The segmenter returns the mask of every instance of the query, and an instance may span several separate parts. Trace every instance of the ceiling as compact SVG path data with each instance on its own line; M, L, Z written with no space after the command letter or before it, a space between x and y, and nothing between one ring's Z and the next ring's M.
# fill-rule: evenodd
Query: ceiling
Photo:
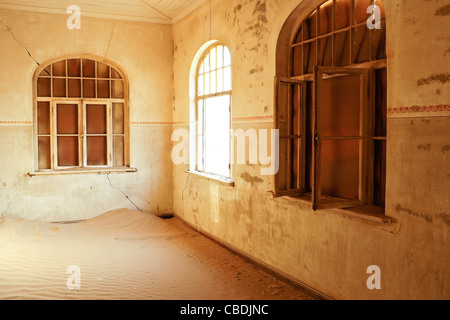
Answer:
M171 24L181 19L208 0L0 0L0 8L38 12L44 12L62 14L67 14L67 8L71 5L77 5L81 11L81 15L102 18L127 20Z

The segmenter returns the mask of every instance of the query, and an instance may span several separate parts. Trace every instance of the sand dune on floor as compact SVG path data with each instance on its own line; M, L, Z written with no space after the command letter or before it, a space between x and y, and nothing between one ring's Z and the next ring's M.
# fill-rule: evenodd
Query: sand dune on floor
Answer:
M248 299L252 300L301 299L316 299L306 291L291 286L247 262L194 231L177 219L164 220L150 214L123 209L106 213L93 219L72 223L50 223L9 218L0 219L0 299L103 299L196 300L202 299L211 300ZM76 287L77 282L72 279L77 275L69 266L78 267L80 288Z

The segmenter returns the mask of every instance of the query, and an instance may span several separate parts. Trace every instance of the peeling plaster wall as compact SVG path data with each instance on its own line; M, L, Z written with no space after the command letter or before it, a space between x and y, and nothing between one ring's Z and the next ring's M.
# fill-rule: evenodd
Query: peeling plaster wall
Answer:
M66 26L67 15L61 15L0 10L0 58L0 216L10 216L51 221L61 221L87 219L116 208L125 208L167 212L172 212L172 163L170 159L170 141L171 127L160 123L169 123L172 119L172 27L167 25L97 19L81 16L81 30L69 30ZM139 170L135 173L101 175L91 174L28 177L27 173L33 171L33 131L32 78L37 65L25 49L40 63L69 54L90 54L105 57L122 67L129 79L130 97L129 101L131 126L130 131L131 166ZM7 26L11 27L13 35L9 32Z
M449 119L448 106L450 95L448 76L449 71L450 44L447 0L386 0L388 64L388 106L391 111L388 120L387 191L386 216L393 218L390 224L370 221L335 210L312 211L309 202L287 198L273 199L269 193L273 188L273 178L260 175L260 165L233 165L234 188L186 174L187 166L174 166L174 212L181 218L259 261L333 298L342 299L450 299L449 265L450 165ZM272 129L272 122L263 120L273 115L273 78L276 73L275 69L277 39L284 23L292 11L302 2L312 8L322 1L303 0L213 0L212 5L212 38L228 46L232 55L233 75L232 113L234 129ZM174 121L184 123L189 122L189 73L193 59L200 47L210 39L209 8L207 4L174 25ZM367 267L376 264L381 268L381 290L370 290L366 287ZM433 112L433 106L442 106Z

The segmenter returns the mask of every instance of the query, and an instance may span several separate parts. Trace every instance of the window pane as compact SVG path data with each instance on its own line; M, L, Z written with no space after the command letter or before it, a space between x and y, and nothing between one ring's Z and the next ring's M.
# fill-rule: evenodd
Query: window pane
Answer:
M68 82L68 96L71 97L81 98L81 80L79 79L69 79Z
M58 151L58 166L78 166L79 159L78 158L78 137L58 137L57 141Z
M219 45L221 46L217 46L217 68L222 68L223 66L224 53L223 52L223 46Z
M217 92L221 92L224 91L224 71L223 69L219 69L217 72Z
M216 48L212 48L210 52L210 64L211 70L215 70L216 68Z
M216 71L212 71L210 75L211 91L210 93L213 94L217 92L216 83L216 79L217 73Z
M79 59L69 59L68 62L68 73L69 77L81 77L81 60Z
M121 103L113 103L113 133L116 134L123 134L124 132L124 105Z
M348 66L350 63L350 46L349 48L350 42L350 35L349 31L345 31L347 32L341 32L336 34L335 37L335 59L336 66Z
M83 79L83 97L86 98L94 98L96 97L95 88L95 80L89 80Z
M39 169L51 169L50 142L50 137L39 137L38 140L38 165Z
M350 0L336 0L336 30L338 30L349 26L350 24Z
M111 78L116 79L122 79L118 71L117 71L113 68L111 68Z
M370 5L370 1L368 0L354 0L355 5L354 10L354 19L356 24L364 22L369 18L369 15L367 14L367 10Z
M107 165L107 140L105 136L87 137L87 164L91 166Z
M114 136L113 145L114 154L113 155L113 165L117 167L124 166L124 137L122 136Z
M98 62L97 63L97 78L109 78L109 66L106 65L102 63Z
M78 104L57 104L57 134L78 134Z
M324 79L320 90L319 105L320 110L319 123L319 131L323 137L360 136L360 74Z
M205 104L206 104L205 111L205 166L204 171L228 177L230 174L229 166L230 162L230 96L228 95L206 99Z
M204 72L208 72L210 70L209 57L209 53L205 58L203 63L204 65Z
M39 75L40 76L51 76L51 65L49 65L43 69Z
M86 59L83 59L83 77L95 78L95 61Z
M50 97L51 95L51 89L50 78L43 78L39 77L37 81L37 93L38 97Z
M317 18L316 9L305 22L305 40L315 38L317 35L316 28L317 22Z
M352 59L353 63L360 63L369 61L369 53L370 49L369 34L370 30L366 26L362 26L352 30Z
M320 7L320 18L319 31L319 35L322 35L328 33L332 31L332 1L329 1L325 3Z
M205 89L204 94L210 94L210 73L207 73L204 75L205 79Z
M106 134L107 127L106 120L106 105L102 105L88 104L86 107L86 124L87 134Z
M109 98L110 96L109 80L97 80L97 97L100 98Z
M305 51L304 55L306 67L306 73L308 74L313 73L313 68L316 64L316 41L313 41L304 45Z
M330 196L354 200L358 199L359 171L359 140L322 140L321 159L321 183L322 195Z
M198 95L201 96L204 94L204 76L202 75L201 74L198 78Z
M49 102L38 102L38 110L37 114L38 120L38 134L50 134L50 111Z
M112 98L124 98L124 92L123 81L121 80L114 80L111 82L111 86Z
M302 45L294 47L293 52L293 68L294 76L301 75L303 74L302 65L303 54L302 56L303 46Z
M53 81L53 96L56 97L66 97L66 79L54 78Z
M332 37L330 36L319 40L319 51L320 49L319 61L318 65L321 66L332 66Z
M66 75L66 60L62 60L64 61L57 62L53 64L53 76L58 76L65 77Z

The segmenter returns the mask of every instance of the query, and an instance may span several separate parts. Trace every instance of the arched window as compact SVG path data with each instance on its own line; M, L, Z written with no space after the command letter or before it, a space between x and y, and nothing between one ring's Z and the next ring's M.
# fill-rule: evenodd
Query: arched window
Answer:
M282 30L277 51L277 67L275 119L276 126L280 131L280 169L275 180L275 192L276 196L289 195L300 195L311 199L314 209L327 208L346 208L358 206L369 206L377 212L384 212L385 200L387 123L387 79L386 30L384 6L381 0L330 0L321 4L306 15L300 10L296 10L287 21L292 25ZM290 35L283 34L289 28ZM282 47L290 47L288 52ZM294 23L296 15L298 20Z
M113 66L108 62L94 58L77 56L56 61L39 67L35 74L33 83L34 87L35 129L35 171L54 171L81 168L123 168L129 166L129 152L128 87L125 75L117 66Z
M198 63L196 77L196 96L195 100L196 104L196 171L220 176L230 178L230 142L231 120L231 57L228 48L220 43L216 42L205 51Z

